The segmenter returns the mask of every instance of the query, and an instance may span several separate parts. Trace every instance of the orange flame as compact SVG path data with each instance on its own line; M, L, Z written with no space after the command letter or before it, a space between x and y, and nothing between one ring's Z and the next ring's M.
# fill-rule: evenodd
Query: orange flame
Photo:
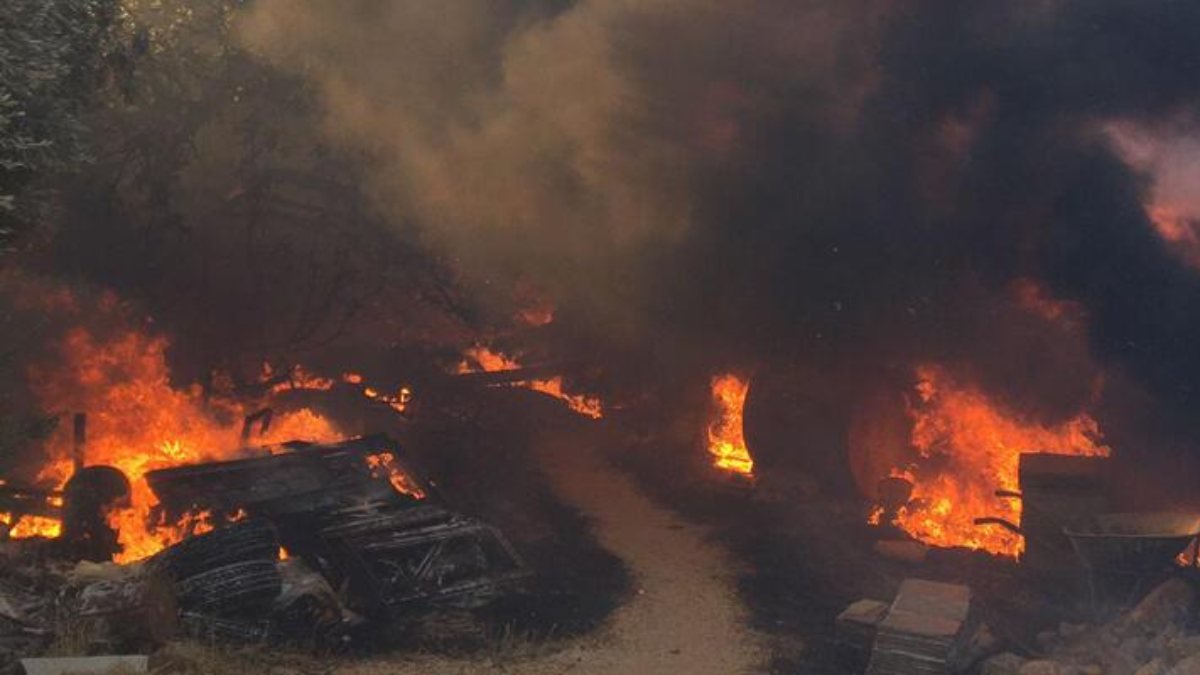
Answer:
M918 367L917 400L909 404L909 415L913 422L910 441L918 456L911 465L895 468L891 475L909 480L914 486L911 502L898 511L893 522L919 541L941 547L965 547L1015 557L1024 549L1021 537L999 526L975 526L975 518L998 516L1017 523L1022 513L1019 501L994 497L995 490L1017 490L1020 454L1030 452L1085 456L1108 456L1111 450L1102 444L1098 422L1085 412L1053 427L1025 421L1003 410L976 389L957 385L944 370L933 366ZM876 523L882 511L877 508L872 515Z
M295 390L328 391L334 386L334 379L321 377L311 373L301 366L295 366L289 374L288 379L273 386L272 393L278 393ZM263 380L272 379L273 371L269 363L263 363Z
M750 454L743 435L743 411L749 388L749 381L732 374L725 374L713 378L711 384L712 399L715 407L716 415L708 427L708 449L714 466L720 469L749 476L753 475L754 462Z
M521 386L554 397L565 403L570 409L578 414L595 419L601 419L603 415L603 404L597 396L567 393L564 388L564 381L561 375L547 379L538 379L516 383L511 386ZM465 351L464 360L458 364L457 372L461 374L476 372L498 372L521 369L522 365L516 360L486 347L477 345Z
M377 478L386 477L397 492L410 496L416 499L425 499L425 492L411 478L396 465L394 455L389 452L380 452L366 456L367 465L371 469L372 475Z
M0 523L11 527L8 536L13 539L21 539L33 537L40 537L55 538L61 534L61 522L57 519L39 516L24 516L13 523L14 517L10 514L0 512Z
M245 410L237 403L206 399L199 387L177 388L171 385L166 359L167 339L130 330L123 331L103 341L81 327L69 331L58 348L58 357L53 368L30 368L31 385L45 410L88 412L86 463L119 468L132 481L132 507L112 513L113 524L119 526L122 550L117 559L120 563L141 559L185 537L189 532L211 527L211 514L195 514L179 523L168 523L155 511L156 499L143 478L147 472L176 465L236 457L243 454L240 432ZM298 439L329 442L342 436L334 424L308 409L278 415L263 444ZM47 460L39 474L39 480L62 487L73 471L71 434L59 430L45 443ZM50 525L25 518L18 524L13 536L32 534L56 534Z
M364 396L370 399L385 403L394 409L397 413L406 413L411 402L412 398L412 392L410 388L406 386L401 386L395 395L386 395L371 387L367 386L362 389Z

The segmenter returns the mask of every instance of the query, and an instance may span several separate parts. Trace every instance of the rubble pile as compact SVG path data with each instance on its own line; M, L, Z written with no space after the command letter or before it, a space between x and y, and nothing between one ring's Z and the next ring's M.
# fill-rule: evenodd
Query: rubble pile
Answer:
M17 540L0 542L0 673L24 657L150 653L176 635L230 642L337 646L347 643L357 627L407 618L438 607L478 607L515 588L529 575L523 562L498 530L447 508L433 493L432 488L398 460L399 448L388 438L378 435L330 445L298 445L278 454L157 471L149 478L163 509L180 513L234 514L216 519L218 528L183 540L135 564L81 561L66 555L62 540Z
M1196 587L1181 578L1174 578L1153 589L1130 611L1102 625L1062 624L1056 629L1043 632L1037 639L1043 653L1033 656L1022 656L1012 653L996 655L983 662L980 671L981 675L1192 675L1200 673L1200 632L1192 623L1197 597Z

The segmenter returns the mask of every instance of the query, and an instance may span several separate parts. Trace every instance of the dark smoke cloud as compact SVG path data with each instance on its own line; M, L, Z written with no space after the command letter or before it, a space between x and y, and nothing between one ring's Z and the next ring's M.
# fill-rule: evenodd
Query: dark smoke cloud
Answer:
M516 276L532 278L605 339L684 364L740 364L800 357L856 372L928 358L968 363L997 390L1080 403L1091 384L1062 388L1061 381L1091 383L1095 365L1072 350L1085 343L1097 358L1130 371L1167 400L1187 405L1200 372L1200 279L1157 235L1144 210L1153 178L1125 160L1105 130L1111 124L1190 131L1200 82L1199 4L1167 1L1049 0L998 3L969 0L881 3L851 1L587 0L565 3L476 0L256 1L239 27L245 44L271 63L312 78L324 95L330 137L374 154L374 193L399 219L421 222L428 237L477 278L501 289ZM1011 284L1026 277L1083 307L1082 328L1067 328L1015 308ZM1012 366L1012 353L1043 354Z

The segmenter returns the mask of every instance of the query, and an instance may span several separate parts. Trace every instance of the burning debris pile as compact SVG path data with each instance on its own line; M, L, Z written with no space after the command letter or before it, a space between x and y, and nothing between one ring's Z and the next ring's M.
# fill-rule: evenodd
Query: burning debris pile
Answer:
M46 557L72 560L57 540L12 541L4 551L5 579L19 579L36 574L38 581L1 589L7 638L21 643L13 652L34 653L64 632L63 615L86 619L97 648L109 650L145 649L181 631L191 636L245 642L340 642L367 621L394 621L434 607L478 607L517 587L529 572L500 531L448 509L430 485L402 463L400 448L388 437L374 436L328 445L293 442L257 457L160 469L144 476L162 511L176 522L203 522L211 530L188 538L132 565L42 563ZM63 534L69 534L76 523L66 517ZM92 525L91 534L97 535L104 526Z
M1003 582L1005 600L992 597L988 618L1007 625L1004 631L995 631L977 613L954 612L955 623L942 614L943 600L907 601L914 583L923 588L924 582L904 581L895 603L862 600L853 604L836 620L840 637L857 655L850 658L869 673L902 672L979 673L986 675L1081 675L1085 673L1128 675L1186 675L1200 665L1200 627L1196 623L1196 546L1200 544L1200 515L1182 512L1117 512L1112 461L1105 452L1014 452L1011 484L996 493L1004 500L1020 500L1014 522L994 517L975 518L975 527L1002 527L1010 540L968 538L931 541L958 558L949 574L955 579L967 574L962 556L993 553L977 563L990 566ZM902 563L907 571L940 569L906 547L883 540L874 551ZM1048 434L1048 429L1024 429L1025 436L1047 445L1052 438L1074 439L1066 448L1093 450L1089 435ZM1005 438L1021 438L1001 424L999 436L964 441L981 450L1005 451ZM1066 617L1058 627L1022 637L1011 625L1018 615L1026 629L1051 617ZM938 433L953 438L959 427L944 424ZM959 404L983 402L968 395ZM969 592L963 585L954 596Z
M879 488L888 503L877 505L871 516L872 523L891 523L919 541L935 546L960 546L1015 558L1025 549L1021 535L1003 522L1019 522L1023 513L1018 483L1021 455L1031 453L1079 457L1107 457L1112 451L1102 443L1098 423L1085 412L1053 426L1024 421L1001 408L979 390L958 384L941 368L927 366L918 368L915 395L907 399L906 409L911 431L907 441L911 449L903 463L893 466Z
M924 673L975 673L987 675L1190 675L1200 669L1200 627L1196 626L1197 579L1174 578L1152 589L1133 607L1110 619L1092 623L1063 623L1040 632L1032 644L1018 645L1000 638L984 623L967 587L912 579L904 580L893 603L863 600L847 608L838 618L838 631L848 652L848 663L858 663L870 675ZM1021 654L1007 649L1021 649Z
M545 376L544 368L527 368L518 361L488 347L477 345L466 350L464 358L457 367L457 372L461 375L469 375L473 373L494 374L487 382L492 386L510 386L527 388L559 400L575 413L593 419L603 418L603 405L598 397L584 394L571 394L564 390L564 378L560 375Z

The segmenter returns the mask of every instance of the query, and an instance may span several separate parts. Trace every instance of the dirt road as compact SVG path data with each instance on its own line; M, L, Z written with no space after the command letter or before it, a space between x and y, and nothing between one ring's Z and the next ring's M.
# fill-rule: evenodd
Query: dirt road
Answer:
M599 447L599 437L570 431L548 431L538 444L539 456L561 499L594 518L599 542L626 562L633 574L635 594L613 616L608 626L598 634L525 653L499 654L491 658L456 659L431 656L400 657L362 662L335 670L340 675L461 675L490 672L523 675L653 675L657 674L734 675L756 672L766 660L758 640L745 626L745 611L734 590L734 563L723 550L707 541L705 529L681 521L677 516L651 502L628 477L608 464Z

